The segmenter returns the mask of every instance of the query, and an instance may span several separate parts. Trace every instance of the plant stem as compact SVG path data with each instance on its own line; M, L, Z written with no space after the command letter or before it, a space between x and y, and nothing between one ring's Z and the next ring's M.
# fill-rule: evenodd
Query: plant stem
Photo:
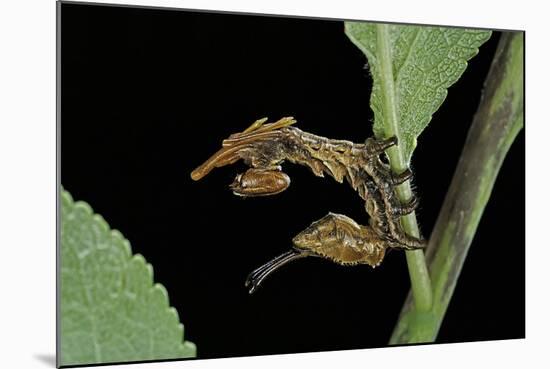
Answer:
M401 139L397 110L398 105L393 76L389 26L385 24L377 24L377 48L380 60L381 91L383 95L384 123L384 133L386 137L396 136L400 143ZM407 262L416 309L423 311L429 310L432 304L432 289L423 251L419 250L406 251ZM407 164L398 145L387 150L387 152L393 173L401 173L407 169ZM405 232L419 238L419 230L414 212L401 218L401 223ZM402 203L407 203L413 195L409 180L396 188L397 195Z
M426 254L426 258L433 283L433 305L429 312L419 310L413 303L410 292L404 305L389 344L397 344L423 342L434 342L458 279L464 261L495 182L498 172L511 144L523 126L523 33L513 33L503 33L490 70L485 83L484 93L471 127L451 184L430 239Z

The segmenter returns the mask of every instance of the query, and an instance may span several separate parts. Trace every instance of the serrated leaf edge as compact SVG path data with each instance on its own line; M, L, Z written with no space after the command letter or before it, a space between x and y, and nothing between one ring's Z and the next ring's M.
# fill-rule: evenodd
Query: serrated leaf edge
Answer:
M463 67L461 72L454 80L450 80L448 87L443 88L443 96L440 103L435 107L433 112L428 116L429 118L424 128L416 135L415 135L409 151L404 158L406 163L410 163L413 154L417 146L417 140L432 120L434 115L444 103L448 95L448 91L462 76L469 64L468 62L479 53L479 47L471 48L471 53L459 61ZM370 22L344 22L344 32L348 38L365 56L368 64L370 64L377 59L353 34L352 29L354 26ZM465 33L470 32L481 32L485 31L479 41L481 42L480 46L484 44L492 35L492 31L470 28L464 29ZM454 28L441 26L437 27L433 26L426 26L424 27L441 28ZM406 24L402 26L411 26L422 27L422 25L410 25ZM374 75L372 75L372 69L368 68L372 78L374 81ZM373 120L373 130L375 130L375 123ZM394 81L398 81L398 77L394 77Z
M147 293L153 293L158 290L162 296L163 313L174 316L178 322L178 327L183 341L180 343L182 351L190 350L192 353L190 357L196 356L196 346L192 341L185 340L184 335L185 331L184 326L181 322L178 311L170 305L168 293L166 289L162 284L154 282L154 271L152 265L148 263L143 255L139 254L132 254L132 250L130 242L125 238L121 232L115 229L111 229L108 223L101 215L94 213L93 209L87 202L79 200L75 201L70 193L61 187L60 191L61 195L61 207L72 205L75 209L80 208L94 221L98 223L105 232L109 234L113 245L118 245L115 247L123 247L125 256L127 257L127 264L134 263L144 264L147 274L148 283L150 283Z

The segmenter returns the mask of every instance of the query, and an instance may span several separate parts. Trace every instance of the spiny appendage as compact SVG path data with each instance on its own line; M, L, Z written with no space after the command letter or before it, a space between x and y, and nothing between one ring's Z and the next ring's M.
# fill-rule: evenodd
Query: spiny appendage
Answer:
M293 239L294 247L251 272L247 278L245 284L249 289L249 293L255 292L262 282L273 272L289 262L308 256L321 257L342 265L348 265L367 264L373 267L377 266L382 262L386 249L390 243L380 237L368 227L359 225L350 218L343 215L330 213L321 219L313 223Z
M293 163L304 165L309 167L316 176L322 177L326 174L334 178L337 182L342 183L345 177L355 190L358 186L358 182L356 182L355 169L361 166L362 157L365 145L361 144L357 144L344 140L338 140L330 139L302 131L294 127L283 129L283 133L285 141L284 148L286 159Z
M231 135L222 142L222 148L215 153L208 159L191 173L191 178L196 181L201 179L215 168L221 167L232 164L241 159L254 168L271 169L276 169L276 164L272 165L268 162L269 158L265 155L256 158L255 153L261 154L258 149L263 144L264 147L270 147L269 142L277 142L278 138L281 134L280 129L291 125L297 122L291 117L285 117L274 123L265 124L267 118L263 118L254 122L254 123L242 132Z

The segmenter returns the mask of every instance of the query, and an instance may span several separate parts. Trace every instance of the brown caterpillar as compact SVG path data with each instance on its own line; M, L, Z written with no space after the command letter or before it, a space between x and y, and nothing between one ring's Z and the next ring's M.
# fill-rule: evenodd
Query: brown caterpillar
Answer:
M332 213L313 223L294 238L292 249L253 271L249 276L246 283L251 294L269 274L286 263L305 256L318 256L343 265L367 264L374 267L380 264L387 248L408 249L417 249L425 247L425 241L408 235L402 230L399 220L400 216L411 213L419 203L416 197L403 206L394 194L394 187L413 177L410 169L396 176L380 158L386 149L397 144L397 139L376 140L370 137L363 145L344 140L330 139L305 132L292 126L296 121L290 116L273 123L265 124L267 118L256 121L243 132L232 135L222 142L222 148L190 174L195 181L201 179L213 169L234 163L240 159L251 168L244 173L238 174L230 187L236 195L248 197L273 195L286 190L290 184L290 178L282 171L281 164L285 161L309 167L316 176L329 175L341 183L346 180L365 202L365 210L370 215L369 225L359 225L349 217Z

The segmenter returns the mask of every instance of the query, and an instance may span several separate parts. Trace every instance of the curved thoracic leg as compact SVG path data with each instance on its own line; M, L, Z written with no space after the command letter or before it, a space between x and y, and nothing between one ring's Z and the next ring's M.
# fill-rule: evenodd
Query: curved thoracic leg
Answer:
M406 169L406 170L399 174L392 174L392 183L393 185L397 185L401 184L410 179L413 175L412 171L410 169Z
M413 174L411 170L407 169L402 172L398 174L393 174L389 165L383 162L377 157L373 162L378 175L384 178L384 180L394 186L399 185L412 178Z
M400 221L398 216L394 220L389 222L390 227L388 240L396 243L388 246L389 247L408 250L420 249L426 247L427 243L426 240L412 236L403 231Z
M427 241L423 239L418 238L411 236L403 232L399 234L395 238L390 241L389 247L398 249L409 250L422 249L427 246Z
M398 139L394 136L387 139L378 140L371 137L366 140L365 145L366 143L366 148L369 154L373 155L373 156L381 154L387 149L398 144Z
M392 209L393 213L393 215L397 218L401 216L406 215L411 213L417 208L419 204L419 200L418 197L413 195L413 196L409 201L409 202L405 204L401 204L397 206Z

